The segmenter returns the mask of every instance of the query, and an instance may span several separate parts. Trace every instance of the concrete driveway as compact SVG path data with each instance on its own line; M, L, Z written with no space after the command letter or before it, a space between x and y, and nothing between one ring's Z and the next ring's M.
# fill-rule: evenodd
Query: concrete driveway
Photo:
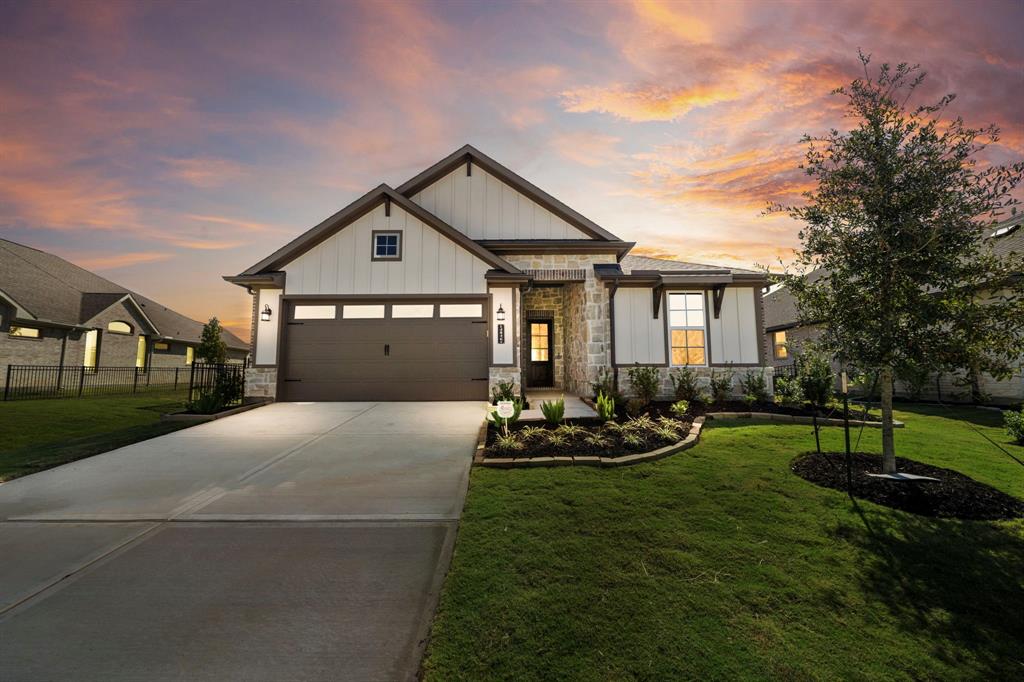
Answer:
M0 485L0 679L191 680L401 680L414 679L465 496L472 450L484 413L482 403L456 403L279 403L188 429Z

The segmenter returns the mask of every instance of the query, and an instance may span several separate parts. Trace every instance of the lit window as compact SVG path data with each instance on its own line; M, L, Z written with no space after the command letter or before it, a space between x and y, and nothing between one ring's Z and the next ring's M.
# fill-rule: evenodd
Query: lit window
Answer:
M83 364L87 368L96 368L99 357L99 330L91 330L85 333L85 344Z
M548 323L530 323L530 337L531 361L536 362L544 362L548 361L550 357L549 338L549 330L550 328Z
M706 359L704 297L702 293L688 293L669 293L669 314L671 357L671 365L705 365Z
M394 304L392 307L392 318L432 318L434 313L434 308L433 304Z
M146 336L140 335L138 339L137 347L136 366L138 368L144 369L146 366Z
M107 329L110 333L130 335L134 332L132 326L125 322L121 321L113 321L108 324Z
M336 306L332 305L296 305L294 312L294 319L334 319L336 314Z
M157 342L153 344L153 350L165 351L169 350L169 344L164 342Z
M773 348L774 358L780 360L788 358L788 349L786 345L787 341L785 330L773 332Z
M401 260L401 232L373 232L373 260Z
M345 305L343 308L343 319L383 319L385 316L385 305Z
M440 304L439 316L443 318L456 317L478 318L483 316L483 308L482 304Z
M189 365L193 364L194 358L194 348L189 345L186 349L186 364Z
M9 330L9 336L21 338L40 338L41 334L39 328L24 327L20 327L12 325Z

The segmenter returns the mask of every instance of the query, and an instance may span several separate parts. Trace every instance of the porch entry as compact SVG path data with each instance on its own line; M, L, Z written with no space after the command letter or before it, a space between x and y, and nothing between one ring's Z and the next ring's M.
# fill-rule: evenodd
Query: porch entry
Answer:
M526 370L526 386L531 387L550 387L554 385L553 352L554 327L553 320L549 318L528 318L528 358Z

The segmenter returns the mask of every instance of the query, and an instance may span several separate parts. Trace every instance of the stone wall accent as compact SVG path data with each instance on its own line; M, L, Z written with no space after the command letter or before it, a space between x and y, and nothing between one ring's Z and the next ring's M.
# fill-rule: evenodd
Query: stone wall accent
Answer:
M489 368L489 391L493 391L499 383L512 381L515 385L515 390L517 394L522 394L522 381L521 370L519 367L507 366L492 367Z
M536 286L523 292L521 301L522 317L520 353L520 363L522 367L527 367L530 360L530 319L540 312L539 317L551 320L554 326L550 352L553 362L553 387L564 388L565 336L566 327L564 295L563 286Z
M594 277L593 265L601 263L616 263L616 257L611 254L532 254L505 256L507 260L520 269L539 270L569 269L585 271L585 281L562 286L563 319L563 334L560 352L563 356L562 368L555 367L556 379L564 390L581 395L587 395L601 370L610 366L610 349L611 337L609 297L607 288ZM530 310L527 299L528 294L524 294L522 308L525 318ZM556 335L559 326L556 321Z
M263 398L274 399L276 396L277 378L277 367L250 367L245 370L245 398Z
M745 376L752 373L762 373L765 377L769 392L773 393L773 375L774 369L770 367L691 367L697 376L699 385L710 395L709 385L712 372L723 373L731 370L734 374L732 396L738 398L742 396L742 390L740 386L740 380ZM661 385L658 399L674 399L674 392L670 377L671 371L679 368L660 367ZM619 367L619 387L623 394L629 397L633 397L628 376L628 367Z

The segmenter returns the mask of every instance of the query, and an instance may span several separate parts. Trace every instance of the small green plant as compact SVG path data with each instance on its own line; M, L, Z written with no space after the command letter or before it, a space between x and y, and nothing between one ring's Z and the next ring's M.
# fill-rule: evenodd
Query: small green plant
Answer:
M564 397L551 401L541 401L541 410L547 423L554 425L560 424L564 417L564 412L565 406L564 401Z
M667 444L677 442L680 438L679 430L662 426L658 426L653 432L654 436L663 443Z
M492 403L496 403L501 400L514 400L518 397L515 393L515 383L510 381L508 382L500 382L492 388Z
M766 378L762 371L758 370L747 373L740 381L740 385L744 395L744 401L751 405L755 403L771 403L771 397L768 390Z
M1018 411L1006 411L1003 413L1004 423L1007 433L1020 445L1024 445L1024 406Z
M556 430L547 431L546 446L556 449L565 447L568 443L566 438Z
M615 404L622 404L623 402L621 393L616 389L615 384L614 375L611 369L606 368L599 371L598 380L592 384L595 397L603 394L607 397L612 399Z
M643 401L644 408L648 405L656 398L660 388L660 373L657 367L636 365L628 369L628 375L632 391L637 399Z
M720 404L726 403L731 395L733 385L734 373L731 369L720 372L713 370L710 380L710 387L713 399L715 403Z
M678 418L683 418L687 413L690 407L690 404L687 400L681 399L673 403L670 407L670 411Z
M499 453L508 455L518 453L524 449L524 445L516 433L510 433L506 434L499 434L491 448Z
M556 431L563 437L570 441L581 439L588 431L582 426L571 424L562 424Z
M647 404L642 398L632 398L627 400L625 408L627 414L631 417L636 417L642 415L647 405Z
M509 435L511 425L518 421L522 410L522 401L518 398L514 398L513 401L514 412L512 416L507 418L500 417L497 410L490 411L491 419L498 428L500 428L503 434Z
M528 442L543 439L546 435L547 431L543 428L531 426L526 426L518 431L518 435L524 442Z
M608 421L602 425L602 432L605 432L613 436L618 436L622 431L622 425L616 422L612 421Z
M623 445L630 449L634 450L643 449L646 445L646 441L641 435L634 433L624 433L622 437Z
M598 450L603 450L609 448L612 442L608 436L601 432L588 432L582 441L589 447Z
M657 427L656 423L648 415L642 415L629 419L623 426L623 430L629 432L638 433L636 432L648 431Z
M677 400L690 401L699 401L702 392L698 384L698 380L696 372L691 367L682 367L671 370L670 379L673 386L674 395Z
M615 400L602 392L597 394L596 406L599 419L603 422L607 422L615 418Z

